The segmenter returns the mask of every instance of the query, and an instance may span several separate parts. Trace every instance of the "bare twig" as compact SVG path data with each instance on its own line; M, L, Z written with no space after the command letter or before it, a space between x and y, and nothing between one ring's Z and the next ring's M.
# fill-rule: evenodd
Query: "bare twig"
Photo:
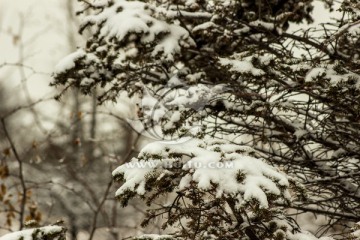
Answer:
M19 221L20 227L19 225L19 230L23 229L24 225L24 218L25 210L27 189L23 172L23 164L21 159L18 153L14 143L8 131L6 126L5 119L1 117L1 121L4 132L7 139L18 163L19 167L18 174L19 172L19 177L21 185L21 201L19 217Z
M89 240L92 240L94 236L94 234L97 228L97 219L98 215L100 212L106 200L113 182L112 179L111 180L108 184L103 196L103 197L96 210L94 214L93 220L91 228L90 237L89 235Z

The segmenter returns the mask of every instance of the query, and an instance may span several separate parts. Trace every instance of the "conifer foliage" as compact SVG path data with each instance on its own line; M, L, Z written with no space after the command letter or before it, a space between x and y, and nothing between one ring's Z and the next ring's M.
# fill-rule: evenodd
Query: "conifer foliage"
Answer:
M83 19L79 32L90 31L91 35L86 44L60 62L55 71L53 85L79 89L85 94L90 94L95 87L100 88L99 102L116 101L121 92L126 92L130 97L151 98L141 109L140 119L147 127L160 126L164 135L183 140L190 135L194 139L168 146L158 143L142 150L141 154L131 162L153 163L146 168L134 169L125 164L114 171L114 177L125 182L116 194L124 205L135 195L143 196L150 206L160 195L173 196L173 202L156 210L150 210L146 221L160 215L168 216L163 226L177 226L172 236L190 239L317 239L300 231L284 212L291 200L291 208L301 211L326 216L325 228L319 230L320 235L335 226L341 226L341 238L349 238L350 226L360 220L360 52L360 6L358 1L345 0L335 6L332 0L323 2L330 15L335 7L342 16L318 26L313 26L313 1L249 0L196 0L142 1L108 0L91 2L84 1L84 10L78 13L90 12ZM235 166L227 173L207 169L206 173L188 163L205 160L231 163ZM164 167L164 162L179 163L179 168ZM255 155L249 157L246 151L241 151L246 146L251 147ZM303 24L301 30L291 31L299 23ZM288 178L271 166L281 169ZM259 166L254 172L252 166ZM293 193L290 198L289 187Z

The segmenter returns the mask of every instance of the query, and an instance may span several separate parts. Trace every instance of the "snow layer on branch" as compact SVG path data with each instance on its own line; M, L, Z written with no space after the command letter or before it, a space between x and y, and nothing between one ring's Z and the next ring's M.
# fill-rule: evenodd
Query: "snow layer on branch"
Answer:
M329 237L324 237L318 238L311 234L311 233L305 231L299 232L301 233L292 234L292 233L288 231L287 234L289 240L333 240L333 238Z
M187 47L195 44L189 36L188 31L176 24L168 23L160 18L162 17L167 10L160 7L157 8L143 2L137 1L122 1L120 0L115 2L112 6L106 8L98 14L86 16L82 24L82 27L94 25L97 33L99 33L98 38L103 39L107 42L111 42L114 38L119 45L119 43L130 42L139 39L142 44L155 44L152 52L152 56L156 56L162 54L161 58L168 61L173 61L174 54L180 53L182 47Z
M44 236L48 235L49 235L53 236L61 233L64 232L64 228L60 226L48 226L44 227L31 229L28 229L11 233L5 235L1 237L0 236L0 240L28 240L45 239L45 238ZM34 235L38 237L39 238L33 238ZM33 234L37 232L40 232L37 234ZM43 236L43 237L42 238L39 236ZM50 239L52 238L47 238L46 239Z
M193 32L205 30L212 28L216 28L219 27L219 26L212 22L205 22L205 23L198 25L192 29Z
M261 160L247 155L249 148L220 141L192 139L185 142L175 144L166 142L155 142L148 145L141 151L138 158L134 158L131 162L123 165L112 172L114 177L122 176L125 182L117 191L115 195L119 197L129 191L142 195L146 194L145 189L147 182L147 177L156 175L160 179L167 175L173 175L171 174L179 168L172 168L173 165L179 166L180 165L185 174L178 182L177 190L182 191L187 189L191 183L196 184L199 189L206 191L215 188L218 197L224 195L229 195L233 196L238 195L239 203L241 205L254 200L259 203L260 208L268 208L269 206L267 194L271 194L289 200L289 193L285 190L289 184L287 178L281 173Z
M62 59L55 67L55 74L60 73L75 67L75 61L79 59L85 57L86 54L84 50L82 49L78 49L78 50L70 54Z
M250 61L246 60L236 60L224 58L220 58L220 64L221 64L225 66L229 66L231 67L230 70L233 71L241 73L250 73L255 76L260 76L265 74L266 73L262 70L254 67L252 63Z
M320 67L316 67L310 70L307 74L305 78L305 82L311 82L315 80L320 77L321 78L328 79L331 85L334 86L340 83L345 83L351 80L355 81L355 87L360 90L360 76L357 74L344 69L338 70L336 70L337 66L335 65L330 64L330 65Z
M255 20L257 21L250 22L249 25L255 27L260 27L265 29L269 31L270 31L274 30L275 26L274 23L264 22L265 21Z

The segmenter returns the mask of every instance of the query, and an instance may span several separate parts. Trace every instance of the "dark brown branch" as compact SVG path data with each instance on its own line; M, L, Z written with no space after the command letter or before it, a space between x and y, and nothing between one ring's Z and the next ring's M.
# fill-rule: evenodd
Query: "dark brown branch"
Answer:
M26 204L27 196L27 188L25 183L25 179L23 173L23 164L21 159L18 153L14 143L8 131L6 126L5 119L1 117L1 121L4 132L7 139L14 154L16 161L18 162L19 170L18 170L21 187L21 202L19 216L19 221L20 227L19 225L19 230L23 229L24 225L25 206Z
M92 240L94 236L94 234L97 228L96 226L97 224L97 219L98 215L100 212L106 200L113 182L112 179L108 184L103 196L103 197L96 210L94 214L93 220L91 228L90 237L89 235L89 240Z
M320 209L303 206L294 205L288 206L282 205L278 205L284 207L291 208L304 211L318 214L322 214L327 216L331 216L338 217L346 219L351 219L357 221L359 221L360 220L360 216L357 216L350 214L335 212L330 211L326 210L322 210Z

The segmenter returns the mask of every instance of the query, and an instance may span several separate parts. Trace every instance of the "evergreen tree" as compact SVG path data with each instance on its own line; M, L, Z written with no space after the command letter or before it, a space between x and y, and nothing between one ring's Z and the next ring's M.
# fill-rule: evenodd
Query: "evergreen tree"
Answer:
M360 129L360 83L359 68L360 4L356 1L344 0L338 7L343 16L320 26L311 26L314 17L312 1L182 0L156 1L116 1L84 2L84 10L92 13L84 17L80 33L90 28L92 33L86 44L60 62L55 73L53 85L63 85L65 89L76 87L85 94L90 94L95 87L100 86L99 102L116 101L121 92L144 99L138 114L145 130L160 126L165 137L183 140L188 136L193 136L192 144L164 145L144 149L132 163L146 162L156 164L133 173L125 164L113 173L115 177L126 181L117 194L123 204L136 195L144 196L150 206L158 196L172 192L175 197L171 206L162 206L160 212L150 210L148 220L159 215L167 217L164 227L177 225L173 236L189 239L306 239L300 231L284 212L289 207L304 212L326 215L328 229L336 225L343 225L341 237L347 239L350 226L360 220ZM190 162L204 160L205 156L217 162L232 162L236 167L229 177L223 177L223 172L210 171L202 176L195 166L185 167ZM257 173L260 181L253 182L259 193L247 195L246 185L253 173L247 168L259 160L264 159ZM246 151L238 150L244 146L252 147L253 158L246 157ZM163 162L179 162L180 168L164 167ZM289 176L289 180L281 180L283 175L269 165L278 167ZM301 23L306 27L293 33L291 26ZM324 2L330 13L334 7L332 0ZM288 187L295 191L289 205ZM238 186L229 192L224 182ZM247 164L238 165L242 158Z

